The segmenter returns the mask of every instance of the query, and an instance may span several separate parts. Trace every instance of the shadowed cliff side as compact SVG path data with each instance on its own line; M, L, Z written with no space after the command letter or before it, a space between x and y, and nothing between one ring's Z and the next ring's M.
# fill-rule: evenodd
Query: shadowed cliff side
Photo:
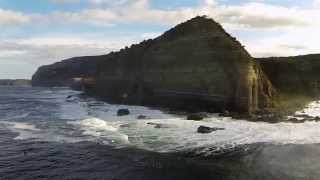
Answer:
M104 98L110 102L170 107L193 111L220 111L227 110L250 114L260 109L265 109L273 106L273 98L276 94L275 90L255 59L253 59L238 41L225 32L221 25L212 20L205 17L196 17L177 26L155 39L145 41L141 43L104 56L79 58L97 65L94 73L86 73L70 70L74 65L83 61L75 61L69 65L68 61L53 65L40 68L33 78L34 85L54 85L59 84L68 86L64 79L71 79L75 77L83 77L83 83L88 93ZM58 68L60 73L56 72Z
M320 92L320 55L313 54L311 55L298 56L290 57L281 57L261 58L257 58L257 61L259 61L263 69L270 79L276 88L285 93L293 93L313 95L318 95Z
M280 103L284 103L285 108L295 110L301 108L312 100L319 97L320 93L320 54L312 54L308 55L289 57L281 57L259 58L255 59L260 63L263 70L265 72L281 95L280 98Z
M53 64L40 67L37 71L32 78L32 85L35 86L49 86L47 87L54 86L79 86L82 79L89 77L94 77L98 74L98 69L97 65L99 60L103 60L105 55L103 56L95 56L77 57L61 61Z

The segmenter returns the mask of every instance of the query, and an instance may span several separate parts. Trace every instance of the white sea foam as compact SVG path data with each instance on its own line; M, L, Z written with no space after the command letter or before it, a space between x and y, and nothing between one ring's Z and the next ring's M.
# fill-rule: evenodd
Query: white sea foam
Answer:
M308 104L306 108L300 111L296 112L296 114L301 115L308 115L314 117L320 116L320 101L313 101L315 102L311 102L309 105Z
M0 122L0 127L4 126L5 127L13 132L17 133L18 135L13 139L18 140L23 140L32 139L38 141L59 142L75 143L77 142L86 141L86 139L84 138L77 137L65 136L64 134L60 134L58 130L54 128L42 129L36 127L35 125L28 123L1 121Z
M14 129L21 130L39 131L41 129L36 128L34 125L27 123L16 122L0 121L1 124L6 125Z
M144 148L161 152L174 151L178 151L195 148L218 146L218 147L242 145L248 144L259 143L289 144L292 143L297 144L316 143L320 143L320 123L310 122L299 124L284 123L274 124L249 122L247 121L233 120L226 118L221 119L217 117L213 117L203 122L189 121L179 119L153 120L150 122L168 124L173 124L172 128L157 129L153 126L147 125L147 121L140 121L134 126L122 128L118 130L128 135L131 143ZM225 128L225 130L214 132L210 134L200 134L196 132L199 125L205 125L211 127Z
M108 144L115 143L121 144L126 143L124 144L129 143L128 136L124 134L117 131L119 130L110 123L97 118L90 118L79 121L72 121L67 124L71 124L76 126L80 128L80 129L83 133L83 135L87 135L90 136L95 137L94 139L95 141L104 142Z
M243 120L235 120L228 118L213 116L202 121L187 121L184 117L167 114L161 111L139 106L111 105L97 101L93 99L86 100L80 99L73 102L66 102L67 93L64 92L51 95L60 106L57 110L59 122L44 122L45 126L38 126L28 123L2 122L7 127L13 131L20 134L15 139L31 139L62 142L75 142L88 141L99 142L118 147L129 146L133 146L144 149L161 152L169 152L182 151L192 149L201 149L205 151L212 147L219 149L230 148L240 145L259 143L286 144L305 144L320 143L320 123L316 122L308 122L296 124L292 123L282 123L272 124L260 122L250 122ZM296 114L307 114L313 116L320 116L320 102L313 102L304 110ZM197 133L197 128L202 125L212 127L226 128L224 130L218 131L207 134L201 134ZM116 114L118 109L126 108L130 110L130 115L119 117ZM149 120L137 120L138 115L142 115L152 118ZM164 124L163 128L156 128L152 123Z
M114 132L118 129L108 124L107 122L100 119L94 118L89 118L84 120L73 122L69 122L70 124L81 125L79 126L84 127L85 130L89 130L102 131L110 131Z
M286 123L281 123L275 124L250 122L242 120L233 120L229 118L213 117L209 118L204 121L188 121L181 118L174 117L166 119L138 120L134 119L124 120L115 117L112 122L95 118L91 118L80 121L70 122L69 123L78 127L83 131L82 134L85 135L93 136L95 141L105 142L109 144L116 141L115 145L121 145L125 144L138 147L144 149L162 152L172 152L213 146L222 148L257 143L290 144L299 144L320 143L320 123L312 122L308 122L300 124ZM197 128L201 125L212 127L226 128L225 130L217 131L210 134L201 134L197 133ZM164 124L166 128L156 128L149 122L153 123Z
M33 125L29 123L13 122L4 121L0 121L0 124L5 126L10 130L16 133L18 133L18 137L17 135L14 139L18 140L29 139L34 139L41 130L37 128Z
M63 103L60 107L60 111L59 109L58 114L59 118L64 119L72 120L75 119L82 119L87 118L89 117L87 109L84 104L80 103L76 103L72 102L73 103L68 102L70 103Z

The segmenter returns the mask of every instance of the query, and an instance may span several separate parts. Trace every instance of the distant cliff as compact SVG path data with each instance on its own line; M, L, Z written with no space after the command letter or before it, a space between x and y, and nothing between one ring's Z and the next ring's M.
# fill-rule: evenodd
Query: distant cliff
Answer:
M90 77L95 77L98 73L98 61L104 59L105 56L90 56L92 57L86 56L88 57L77 57L65 60L55 63L51 65L43 66L39 68L32 78L32 85L35 86L72 86L76 83L83 78Z
M275 90L257 61L253 59L239 42L224 31L221 25L212 20L205 17L196 17L171 29L156 39L145 41L141 43L104 56L92 57L82 57L64 61L52 65L41 67L33 77L33 85L49 86L70 85L70 80L78 77L82 77L82 83L88 93L97 96L102 97L111 102L146 105L170 106L185 109L193 109L221 111L226 110L235 111L249 114L258 110L272 107L274 103L273 99L276 94Z
M31 86L31 80L23 79L0 79L0 86Z
M264 71L268 76L274 85L279 90L284 93L290 93L310 95L320 95L320 54L312 54L310 55L299 56L289 57L281 57L261 58L257 58L257 61L259 61Z

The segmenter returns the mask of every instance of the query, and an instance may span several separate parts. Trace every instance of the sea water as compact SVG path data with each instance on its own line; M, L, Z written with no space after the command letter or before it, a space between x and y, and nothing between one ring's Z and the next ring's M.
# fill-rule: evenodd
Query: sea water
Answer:
M320 122L290 123L280 123L272 124L261 122L251 122L244 120L235 120L228 117L219 117L216 113L202 121L188 121L184 115L169 114L160 110L140 106L112 105L84 95L80 92L65 88L0 87L0 179L143 179L197 179L201 178L218 179L320 179L320 126ZM304 111L298 112L314 116L320 116L320 103L316 101L311 103ZM224 128L225 129L208 134L197 134L197 128L202 125L212 127ZM117 111L124 108L131 110L129 116L117 116ZM164 125L163 128L155 128L154 123ZM140 114L148 119L139 119Z

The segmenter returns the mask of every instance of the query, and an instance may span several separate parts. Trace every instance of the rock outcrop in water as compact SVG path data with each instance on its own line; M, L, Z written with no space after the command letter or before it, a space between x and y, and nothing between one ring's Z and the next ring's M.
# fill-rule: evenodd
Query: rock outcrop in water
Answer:
M238 41L225 32L221 25L212 20L205 17L196 17L177 26L155 39L145 41L141 43L104 56L94 57L84 57L65 61L48 66L41 67L33 77L33 85L47 85L51 86L64 85L71 85L70 80L81 77L83 85L88 93L97 96L102 97L111 102L131 104L163 106L187 110L220 111L229 110L249 114L258 110L273 107L273 98L276 93L272 85L260 67L259 63L254 59L250 55Z

